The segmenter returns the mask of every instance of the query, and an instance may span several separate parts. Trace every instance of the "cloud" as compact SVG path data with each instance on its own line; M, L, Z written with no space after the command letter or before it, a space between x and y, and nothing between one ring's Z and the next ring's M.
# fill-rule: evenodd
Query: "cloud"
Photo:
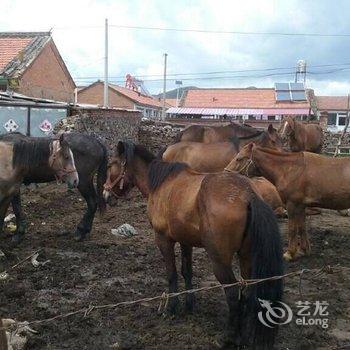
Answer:
M74 78L91 77L90 80L79 79L76 83L81 84L103 77L104 37L103 27L105 18L109 17L109 72L112 81L121 82L126 73L138 75L160 75L149 79L160 79L163 72L163 53L168 52L168 73L181 73L242 70L289 67L291 73L298 59L305 59L309 65L308 86L313 87L320 94L348 94L350 70L337 71L333 68L315 68L316 65L350 62L350 41L348 37L260 36L232 34L216 34L171 32L115 28L112 24L160 27L213 29L227 31L318 33L350 33L350 24L347 17L350 9L350 3L344 0L336 1L301 1L247 0L243 1L221 0L196 0L188 1L152 0L148 1L136 0L125 1L115 0L104 0L46 1L2 0L0 31L29 31L53 29L53 37ZM228 74L224 76L245 75L241 78L221 79L203 79L209 75L195 75L202 79L184 80L184 85L194 85L206 87L221 86L272 86L275 81L293 81L293 74L281 76L264 76L264 72L246 73ZM162 85L162 81L146 81L146 86L153 92L160 92ZM167 83L168 87L173 89L176 77L172 76ZM219 74L211 76L223 76Z

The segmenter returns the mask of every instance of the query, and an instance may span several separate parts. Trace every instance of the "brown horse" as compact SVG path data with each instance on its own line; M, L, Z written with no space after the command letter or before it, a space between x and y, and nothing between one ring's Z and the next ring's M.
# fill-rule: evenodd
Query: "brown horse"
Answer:
M289 221L289 243L287 251L284 255L285 259L291 260L299 256L310 254L310 245L305 226L305 207L318 207L338 210L350 208L350 158L332 158L307 152L286 153L259 147L252 143L244 147L236 157L232 168L242 173L253 175L261 175L265 177L275 185L287 209Z
M0 141L0 234L2 231L4 218L6 214L9 204L13 196L19 192L20 186L25 176L30 172L47 165L54 173L57 178L67 182L70 187L77 187L79 180L74 161L73 155L62 133L59 139L35 138L29 138L25 140L18 140L14 142Z
M213 174L203 174L195 172L184 163L169 163L157 160L144 147L126 142L119 142L116 153L109 166L105 195L107 200L110 192L114 191L119 196L126 194L133 186L137 186L143 195L148 198L148 215L156 235L156 242L165 261L170 293L178 291L174 246L176 242L180 243L182 255L182 272L187 290L192 288L192 247L204 247L212 261L214 273L219 282L223 284L230 284L236 281L231 265L234 254L238 253L242 276L246 279L255 279L282 274L282 259L280 235L277 223L271 208L256 195L246 178L238 174L225 173ZM270 281L264 285L249 289L239 298L238 289L231 287L225 289L230 315L230 339L238 345L247 344L249 336L260 349L272 349L276 329L266 327L257 320L258 298L273 301L280 300L282 293L282 281ZM189 310L193 310L194 294L186 294L186 305ZM170 311L174 312L178 303L178 298L171 298L168 303ZM249 305L254 305L252 310Z
M270 124L267 131L258 131L249 136L237 138L238 137L232 137L229 142L206 143L194 142L182 142L176 143L168 147L164 152L159 154L159 159L161 156L164 161L173 162L182 162L187 164L193 169L199 172L206 172L210 173L223 171L224 169L231 161L238 152L241 147L248 143L253 141L262 146L275 149L282 150L282 142L273 126Z
M287 139L288 145L292 152L307 151L316 153L320 153L322 149L324 138L323 132L321 127L317 124L307 124L300 122L289 116L288 116L283 119L279 132L282 138Z
M212 143L228 141L234 136L239 137L251 136L260 130L256 129L247 125L242 125L232 122L224 125L216 126L190 125L180 132L177 137L175 142L193 142Z

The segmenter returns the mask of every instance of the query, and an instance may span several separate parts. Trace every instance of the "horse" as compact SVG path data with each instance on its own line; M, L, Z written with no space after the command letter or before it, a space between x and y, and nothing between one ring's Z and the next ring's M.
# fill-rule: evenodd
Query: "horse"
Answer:
M75 164L73 154L65 138L63 133L59 139L46 139L34 138L9 140L4 138L0 139L0 232L2 232L4 220L7 210L13 196L19 192L20 186L27 174L42 167L46 167L55 176L65 182L71 187L78 187L79 179Z
M149 219L155 232L155 240L165 261L169 289L169 293L177 292L178 288L174 246L176 242L180 243L182 256L182 274L184 278L186 289L192 289L192 247L204 247L213 265L214 274L222 285L237 282L231 266L234 254L238 254L242 277L246 279L266 278L282 274L283 270L282 250L279 229L274 215L271 209L253 190L249 182L244 176L229 173L207 174L198 173L183 163L170 163L158 160L145 147L127 142L119 142L115 153L109 164L104 194L106 201L113 190L119 196L126 195L135 185L148 200L147 210ZM244 290L239 299L239 290L232 286L224 289L229 309L229 330L227 334L229 340L237 345L247 344L249 339L254 339L253 343L261 349L271 349L277 329L265 326L257 320L258 298L275 302L281 300L283 287L281 280L275 280ZM168 303L168 309L172 314L176 311L179 301L177 297L171 297ZM194 294L186 294L186 308L192 312L194 305Z
M190 141L190 142L213 143L218 142L229 141L230 138L234 136L241 137L249 136L256 133L259 130L248 125L242 125L232 122L224 125L216 126L190 125L178 134L175 140L175 143L183 141L186 142Z
M300 256L309 255L311 251L310 244L305 225L305 207L317 207L337 210L350 208L350 158L332 158L308 152L282 152L260 147L252 143L245 146L235 158L231 168L244 174L264 176L275 185L286 207L288 215L288 225L289 245L283 257L287 260L293 260Z
M5 329L4 328L2 318L0 318L0 350L8 350L8 343Z
M104 213L106 209L106 205L103 199L103 185L106 180L106 176L108 161L107 149L102 142L92 136L78 133L67 133L64 138L73 153L76 167L79 177L79 182L78 189L85 200L87 204L87 209L77 227L75 233L75 240L79 241L84 239L91 231L94 218L98 206L100 213ZM25 175L23 182L26 186L32 183L43 183L50 182L55 180L55 174L46 163L38 167L32 167ZM21 208L21 202L20 191L13 197L12 204L13 210L16 217L17 229L13 239L16 244L22 239L26 229L26 221ZM19 133L10 133L0 137L0 140L13 142L17 140L36 140L38 139L28 137ZM38 138L45 143L49 143L53 140L50 137ZM95 189L93 181L97 172L97 192Z
M323 129L317 124L307 124L300 122L289 116L286 116L282 122L279 132L282 138L286 139L289 147L292 152L307 151L317 153L321 153L324 139Z
M261 146L282 150L282 142L273 126L270 124L267 131L257 131L249 136L241 137L232 136L227 142L206 143L183 141L171 145L167 148L165 148L159 153L158 157L169 162L183 162L187 164L193 169L199 172L216 172L223 171L224 169L231 161L238 152L241 147L250 142L254 141Z

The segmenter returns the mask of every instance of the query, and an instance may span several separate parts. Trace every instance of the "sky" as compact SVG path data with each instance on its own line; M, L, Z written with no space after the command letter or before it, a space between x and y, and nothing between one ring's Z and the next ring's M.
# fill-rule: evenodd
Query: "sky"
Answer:
M317 95L344 95L350 93L350 1L344 0L331 1L325 0L306 1L290 0L281 1L263 0L128 0L50 0L0 0L0 31L52 31L53 38L77 85L84 85L103 78L104 66L104 21L108 17L109 29L109 71L110 81L123 85L125 75L143 76L144 84L151 93L159 93L162 89L162 81L164 53L168 53L168 69L167 90L175 88L175 80L182 80L183 86L214 87L273 87L274 83L293 81L296 62L301 59L307 62L306 86L314 89ZM348 36L305 36L229 34L168 31L122 28L116 26L132 26L238 32L348 34Z

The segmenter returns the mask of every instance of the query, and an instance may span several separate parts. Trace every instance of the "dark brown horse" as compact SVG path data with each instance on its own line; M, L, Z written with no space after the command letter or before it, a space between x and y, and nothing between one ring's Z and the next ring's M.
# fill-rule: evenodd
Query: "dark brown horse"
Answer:
M1 317L0 320L0 350L8 350L8 344L5 330L1 328L3 328L3 323Z
M179 133L177 137L176 142L186 141L187 142L194 142L211 143L229 141L229 139L235 136L240 137L250 136L256 133L258 129L245 125L241 125L233 122L225 125L215 126L191 125L187 127Z
M164 152L158 155L165 161L172 162L182 162L187 164L193 169L199 172L206 172L210 173L223 171L224 169L231 161L238 152L244 145L253 141L264 147L275 149L282 150L282 142L273 126L270 124L267 131L257 131L249 136L243 137L233 137L227 142L206 143L194 142L187 142L183 141L169 146Z
M285 259L291 260L300 256L310 254L310 245L305 226L305 207L316 207L332 209L345 209L350 207L350 158L334 158L323 156L308 152L287 153L259 147L252 143L245 146L235 158L232 168L243 173L253 175L261 175L265 177L275 185L287 209L289 221L289 243L287 251L284 255Z
M75 164L79 177L79 182L78 189L86 202L87 208L75 231L75 240L82 240L90 233L97 208L103 213L105 211L106 205L103 199L103 185L106 180L106 174L108 161L107 148L96 138L89 135L78 133L69 133L64 136L66 142L73 153ZM33 183L41 183L55 181L55 173L47 163L39 167L31 167L26 173L23 182L26 185ZM16 217L17 230L13 238L14 242L19 242L24 236L26 228L26 220L21 207L21 202L20 191L12 198L12 205L14 213ZM12 143L33 140L36 138L31 138L19 133L12 133L0 136L0 140ZM50 143L53 138L39 138L39 142ZM96 190L94 184L94 179L96 173Z
M148 215L156 235L156 242L163 256L165 262L170 293L178 291L174 246L176 242L180 243L182 255L182 272L187 290L192 288L192 247L204 247L212 261L214 273L219 282L223 284L230 284L236 281L231 265L234 254L238 253L243 279L256 279L282 274L282 259L280 235L277 223L271 208L256 195L246 178L238 174L225 173L213 174L203 174L195 172L183 163L169 163L157 160L144 147L125 142L118 142L116 153L109 166L105 196L113 191L120 196L129 191L133 186L137 186L143 195L148 198ZM230 340L239 345L247 344L249 338L260 349L272 349L276 329L266 327L258 321L257 314L259 307L258 298L275 302L281 300L282 290L282 281L271 281L263 285L259 285L245 291L239 299L239 289L232 287L225 289L230 315ZM186 294L186 305L189 310L193 310L194 298L193 294ZM178 303L178 298L170 298L169 309L174 312Z
M75 164L73 154L66 140L63 133L59 139L47 139L35 138L17 139L11 142L3 139L0 140L0 234L2 231L4 219L9 205L14 195L18 194L22 181L28 173L44 166L50 170L54 176L66 182L72 187L78 187L79 179Z
M317 153L321 153L324 139L323 131L319 124L308 124L300 122L289 116L284 118L284 119L279 130L280 134L283 139L286 139L289 147L292 152L307 151Z

